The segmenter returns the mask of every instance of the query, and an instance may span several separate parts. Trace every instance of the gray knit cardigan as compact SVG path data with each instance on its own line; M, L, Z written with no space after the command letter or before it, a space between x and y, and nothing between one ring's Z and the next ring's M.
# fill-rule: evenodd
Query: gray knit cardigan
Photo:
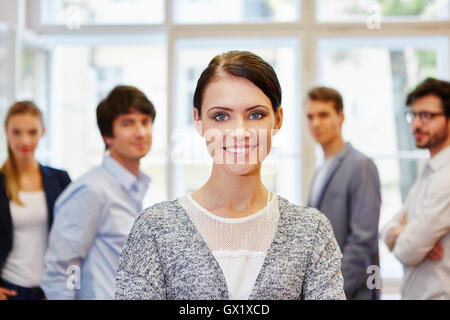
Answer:
M178 200L157 203L143 212L136 221L123 248L117 272L116 287L116 299L169 299L174 300L229 299L225 277L217 261ZM331 225L326 217L316 209L298 206L290 203L278 195L280 217L274 239L270 246L261 269L249 298L251 300L280 299L345 299L343 288L343 278L340 270L342 255L334 236Z

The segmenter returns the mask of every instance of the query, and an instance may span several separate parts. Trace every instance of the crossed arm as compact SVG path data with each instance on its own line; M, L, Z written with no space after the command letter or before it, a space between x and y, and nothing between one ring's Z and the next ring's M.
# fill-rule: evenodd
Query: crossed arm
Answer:
M395 256L406 266L415 266L426 259L439 260L445 255L442 244L438 241L450 231L450 193L446 190L442 190L425 199L420 212L414 220L408 222L408 214L406 210L407 206L392 219L385 228L384 235L384 240L389 249L394 252Z

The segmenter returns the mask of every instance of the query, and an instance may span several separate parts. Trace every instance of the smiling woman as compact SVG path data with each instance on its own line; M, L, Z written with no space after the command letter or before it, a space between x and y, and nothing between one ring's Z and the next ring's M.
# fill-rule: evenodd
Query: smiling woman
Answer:
M282 111L280 107L277 113L274 112L269 99L263 92L250 81L244 78L224 76L224 77L211 83L205 93L203 101L204 115L200 116L198 109L194 108L194 124L199 133L206 138L208 149L216 164L220 164L222 169L238 172L242 175L254 170L257 165L259 168L270 150L272 134L281 127L282 119ZM216 106L219 100L222 106Z
M327 218L315 209L297 206L266 189L261 180L261 166L271 147L272 136L281 128L283 116L281 105L281 88L273 68L258 56L249 52L231 51L214 58L200 76L194 96L194 123L197 130L204 138L214 162L209 180L199 189L175 200L159 203L145 210L136 221L122 252L116 283L118 299L345 299L340 268L342 256Z
M250 214L264 207L268 192L261 182L261 164L270 151L272 135L281 128L283 115L283 111L281 107L281 89L276 75L271 66L257 56L246 52L232 51L215 57L200 76L194 96L194 124L198 132L206 138L207 146L214 160L213 172L209 181L194 194L194 198L201 197L208 201L210 192L209 186L215 185L215 179L228 173L238 175L242 177L234 187L251 195L253 190L263 190L259 202L252 200L256 208L250 208ZM224 216L247 215L249 212L240 212L230 213L224 212ZM208 203L207 207L221 207L214 203ZM237 206L248 206L247 200ZM234 208L227 208L236 211L241 211ZM259 178L244 178L246 176ZM234 197L233 193L228 197Z

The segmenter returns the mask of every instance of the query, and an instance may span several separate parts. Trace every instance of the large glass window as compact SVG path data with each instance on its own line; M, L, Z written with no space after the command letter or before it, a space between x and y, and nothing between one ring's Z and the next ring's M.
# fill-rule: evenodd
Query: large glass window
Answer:
M450 12L450 0L367 0L363 1L357 0L318 0L317 3L318 8L317 15L319 21L336 22L365 22L369 19L379 19L385 21L416 21L439 20L448 20Z
M21 72L19 81L18 94L17 100L29 100L34 102L42 111L46 128L46 133L44 137L40 142L37 151L37 158L45 163L50 163L52 158L51 151L51 141L53 134L49 125L50 123L49 94L49 51L45 48L27 42L23 42L21 52Z
M201 138L192 126L192 95L200 73L213 56L229 50L250 50L260 55L274 67L279 77L283 92L284 123L280 132L275 136L273 149L263 166L263 181L268 188L298 204L304 204L310 180L322 151L315 153L313 140L309 136L301 103L310 87L320 84L334 87L343 93L345 105L344 137L356 147L374 159L380 172L383 198L380 227L400 208L423 160L429 156L426 151L416 149L408 125L404 120L404 102L407 92L427 76L449 79L448 24L450 16L450 0L176 0L31 0L26 2L29 9L26 25L36 29L33 35L55 46L46 51L26 43L20 54L23 65L17 66L14 57L17 44L22 44L23 32L8 31L9 39L0 29L0 113L4 110L9 99L20 96L34 98L46 111L50 148L49 164L68 169L73 178L77 178L91 168L100 164L104 148L95 120L95 109L99 101L117 84L129 84L141 88L154 103L158 112L153 134L153 150L142 160L142 169L153 178L143 206L170 199L197 188L209 177L212 161ZM401 266L380 242L383 280L402 277ZM383 297L398 298L398 283L383 281ZM45 81L49 82L47 102L45 96ZM370 24L374 26L380 32L374 32Z
M48 50L30 45L24 44L22 49L21 62L21 73L19 91L19 99L24 100L32 100L40 107L42 111L46 112L48 104L49 62L49 54Z
M234 23L265 22L269 21L278 22L287 22L297 20L299 16L299 10L300 0L278 0L276 1L268 0L180 0L174 0L174 17L176 23Z
M7 104L8 90L7 55L8 51L7 48L7 32L0 29L0 110L4 110Z
M70 172L72 178L76 178L101 163L104 150L104 145L96 123L96 109L100 100L106 97L113 87L120 84L133 85L143 91L155 106L157 113L156 119L153 129L153 142L151 152L141 161L141 169L151 177L152 181L145 199L144 205L167 199L166 188L167 103L166 98L166 49L163 44L115 45L100 45L59 45L54 48L55 74L56 80L54 90L58 91L54 104L59 110L57 116L59 121L55 124L55 132L61 132L58 143L59 154L63 157L59 160Z
M210 173L212 161L205 147L204 142L193 127L193 106L192 99L196 84L201 72L213 57L228 50L249 50L259 55L273 66L278 76L283 92L283 98L284 120L282 129L274 138L274 143L271 153L264 163L262 173L264 182L269 189L282 195L293 201L301 202L301 181L291 178L299 173L300 146L298 142L299 130L298 121L299 117L298 96L299 81L297 72L299 59L298 44L295 39L254 39L215 39L184 39L176 42L176 97L174 114L176 131L172 135L174 148L171 156L175 164L177 174L176 195L180 195L198 188L205 182Z
M8 75L7 60L8 56L7 43L7 31L0 29L0 119L4 119L6 111L8 107L8 92L9 88L8 83ZM0 139L0 161L1 163L6 156L6 148L5 139ZM3 133L0 137L4 137ZM4 131L1 129L2 133Z
M400 209L416 176L420 160L428 157L428 152L416 148L409 126L404 118L406 94L427 76L448 78L448 48L447 39L443 37L431 37L423 38L416 37L412 38L342 39L322 39L319 43L319 77L321 85L332 86L343 94L345 118L343 132L345 139L362 152L374 159L379 171L382 187L382 204L380 220L380 228ZM392 254L388 252L384 244L380 242L382 273L385 278L399 278L402 274L401 266Z
M89 0L41 0L42 20L42 24L59 25L66 25L70 28L77 28L82 25L127 24L158 24L164 22L164 0Z

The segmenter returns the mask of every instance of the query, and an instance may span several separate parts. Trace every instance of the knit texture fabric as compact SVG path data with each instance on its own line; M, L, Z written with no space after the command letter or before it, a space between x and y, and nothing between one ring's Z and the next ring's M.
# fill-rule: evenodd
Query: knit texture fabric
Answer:
M117 272L116 287L116 299L183 299L187 300L206 299L229 299L226 281L220 266L187 213L177 199L156 204L142 212L136 221L123 248ZM272 299L276 300L287 299L345 299L342 275L340 271L342 255L335 239L332 228L327 218L316 209L299 206L290 203L278 195L279 219L274 238L268 249L263 265L248 299L257 300Z
M267 252L274 237L278 222L279 212L277 197L268 192L268 196L266 206L260 210L245 217L239 218L223 218L207 210L194 200L190 194L180 198L179 202L188 214L191 220L218 262L225 277L230 299L244 300L248 299L257 277L262 266Z

